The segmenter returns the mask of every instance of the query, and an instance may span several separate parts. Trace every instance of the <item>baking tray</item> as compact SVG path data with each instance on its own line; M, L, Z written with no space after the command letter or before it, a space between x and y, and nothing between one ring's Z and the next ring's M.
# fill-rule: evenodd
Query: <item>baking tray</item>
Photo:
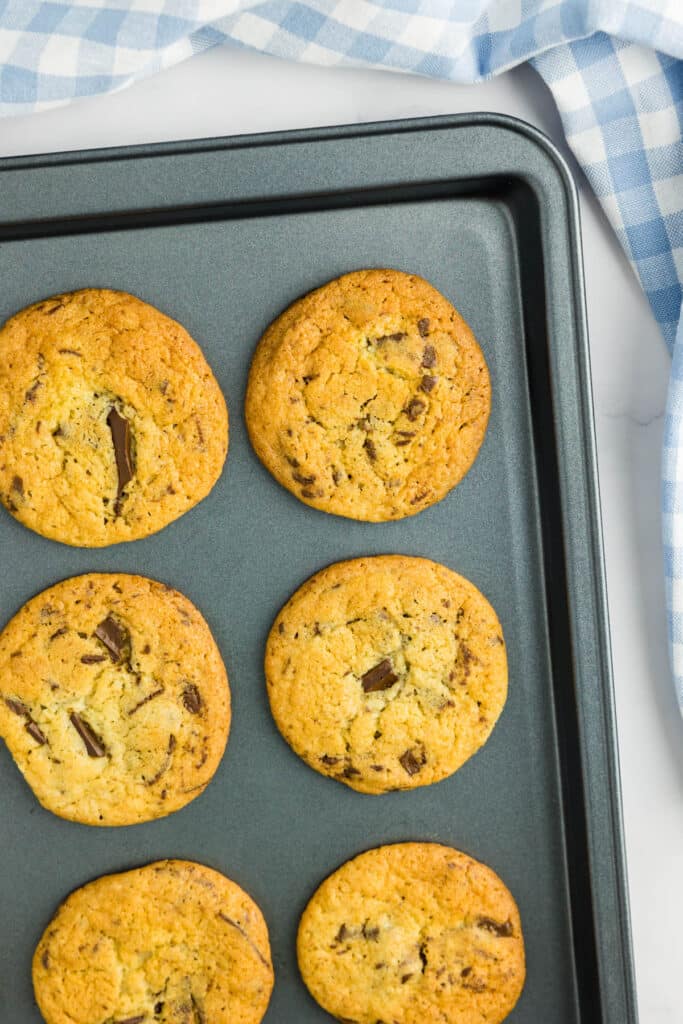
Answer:
M520 904L528 955L527 987L510 1018L516 1024L630 1024L636 1020L626 896L611 675L576 193L566 166L547 138L518 120L482 114L167 145L6 160L0 163L0 319L47 295L86 286L110 286L135 293L181 321L201 344L226 395L231 413L230 451L225 474L206 501L155 537L103 550L71 549L29 533L4 512L0 517L0 617L4 623L31 595L65 577L88 571L142 572L180 588L204 611L225 656L234 696L234 723L226 755L207 793L179 813L159 822L108 831L64 822L39 808L2 744L0 751L0 1020L9 1024L38 1024L30 980L31 952L45 924L69 891L95 877L167 856L197 859L222 871L245 887L262 907L270 928L277 980L267 1024L322 1024L331 1018L309 998L297 974L294 943L299 914L319 882L342 862L373 845L409 839L441 840L480 858L501 874ZM493 412L485 443L468 477L442 503L406 521L379 525L353 522L308 509L282 489L259 464L248 443L241 409L251 354L265 326L297 296L348 270L377 265L422 274L457 304L481 341L493 376ZM510 690L505 711L486 746L448 781L412 792L366 797L309 770L279 737L268 710L261 660L268 630L283 601L312 573L333 561L382 551L428 556L466 574L489 597L502 619L509 650Z

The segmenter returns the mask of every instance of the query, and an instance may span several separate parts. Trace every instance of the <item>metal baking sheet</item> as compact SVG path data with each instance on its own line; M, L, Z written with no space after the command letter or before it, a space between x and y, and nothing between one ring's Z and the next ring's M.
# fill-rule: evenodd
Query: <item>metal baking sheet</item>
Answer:
M206 501L155 537L102 550L77 550L38 537L3 512L0 516L0 617L3 623L32 595L66 576L89 571L134 571L156 577L182 590L204 611L229 667L235 717L226 756L205 795L166 820L109 831L63 822L38 806L2 744L0 754L0 1018L6 1024L36 1024L41 1020L32 997L30 965L33 946L58 904L72 889L100 875L169 856L196 859L222 871L245 887L263 908L270 930L277 979L267 1024L322 1024L331 1018L310 999L297 974L294 943L299 914L319 882L346 859L374 845L413 838L447 842L489 863L509 885L521 908L528 958L528 983L510 1019L515 1024L631 1024L636 1018L626 900L611 679L576 195L567 168L544 136L518 121L486 114L2 161L0 167L0 319L53 292L103 285L130 291L180 320L200 343L226 395L232 420L227 471ZM345 271L373 266L398 268L425 276L458 306L482 343L494 382L492 416L485 443L471 473L443 502L411 519L383 525L356 523L308 509L282 489L260 465L248 444L242 410L249 360L262 330L293 299ZM365 797L309 770L282 741L269 715L262 669L265 636L281 604L309 575L335 560L383 552L413 553L440 561L473 579L498 609L509 648L510 684L508 704L488 744L448 781L412 792Z

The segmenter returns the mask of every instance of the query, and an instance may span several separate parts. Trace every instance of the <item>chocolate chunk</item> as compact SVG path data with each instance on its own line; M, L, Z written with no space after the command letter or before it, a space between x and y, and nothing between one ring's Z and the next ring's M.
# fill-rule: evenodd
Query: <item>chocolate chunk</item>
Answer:
M4 697L4 701L7 707L15 714L21 717L26 717L30 718L30 713L27 706L17 699Z
M413 975L412 973L407 973L403 975L402 975L400 981L401 979L401 984L405 984Z
M368 941L378 941L380 932L379 926L368 927L367 920L362 927L362 934L364 938Z
M85 664L94 664L103 662L107 660L105 655L100 655L88 654L81 657L81 662Z
M287 461L293 469L297 469L300 467L300 463L295 457L285 456Z
M341 471L337 468L333 466L332 472L332 476L334 485L337 486L341 480L343 475Z
M54 632L50 637L50 641L52 641L67 633L68 631L68 627L64 626Z
M512 923L508 920L502 923L488 917L482 916L476 919L476 926L502 937L509 937L513 935Z
M427 345L424 350L421 367L428 368L433 368L436 362L436 352L433 346Z
M123 1019L118 1019L111 1024L140 1024L148 1018L146 1014L136 1016Z
M426 407L424 401L418 398L412 398L404 410L409 420L413 421L417 420Z
M304 385L308 385L312 381L318 378L320 374L313 374L307 375L302 377Z
M310 499L316 497L316 492L315 492L309 488L304 488L301 492L302 497Z
M419 956L422 963L422 973L424 973L428 964L427 958L426 947L426 943L421 943L419 947Z
M332 766L340 762L340 758L329 755L324 755L320 757L321 762L327 765Z
M428 489L421 492L413 498L411 500L410 504L415 504L423 500L429 493Z
M384 770L384 765L374 764L370 766L372 771L379 772Z
M438 378L434 376L426 375L422 378L420 386L421 390L426 393L430 393L436 385Z
M104 757L106 754L106 749L101 740L87 723L77 713L73 712L69 715L71 723L74 727L83 741L87 752L88 756L94 758Z
M115 455L118 477L117 493L114 513L119 514L122 501L123 491L134 475L134 467L132 458L130 425L127 419L120 415L116 407L112 406L107 417L107 423L111 432Z
M463 968L461 972L461 977L466 977L470 974L472 970L472 966L468 966L464 968Z
M340 927L334 940L337 943L341 943L347 940L351 933L344 922Z
M360 770L350 764L347 765L341 775L346 778L350 778L361 774Z
M57 351L61 354L66 354L71 355L75 357L82 358L82 353L72 349L65 348L61 348Z
M366 438L366 439L363 445L369 459L374 462L377 458L377 452L376 447L374 443L370 438Z
M185 686L182 695L182 702L186 709L192 714L198 714L202 707L202 699L199 691L196 685L189 683Z
M41 745L45 745L47 743L47 739L42 731L39 727L33 720L29 720L25 726L26 731Z
M106 647L113 662L118 663L129 658L130 654L130 635L127 629L116 621L112 616L108 615L105 619L101 621L94 631L94 635Z
M406 750L400 757L399 762L409 776L419 773L426 762L426 755L424 749L420 748L414 748Z
M16 474L13 478L11 486L11 490L19 496L20 498L24 498L23 482L22 478Z
M403 340L407 337L407 332L397 332L395 333L386 335L375 338L375 343L379 345L383 344L389 341L399 342Z
M41 962L43 966L46 971L49 967L49 954L48 950L44 950L41 957Z
M398 681L398 675L394 672L392 663L389 659L385 659L361 676L362 690L367 693L381 691L390 688L394 683Z
M316 480L316 476L315 474L307 476L301 474L295 471L292 475L294 480L304 486L307 486L314 483Z
M417 325L420 336L424 338L429 335L430 319L425 317L419 320Z

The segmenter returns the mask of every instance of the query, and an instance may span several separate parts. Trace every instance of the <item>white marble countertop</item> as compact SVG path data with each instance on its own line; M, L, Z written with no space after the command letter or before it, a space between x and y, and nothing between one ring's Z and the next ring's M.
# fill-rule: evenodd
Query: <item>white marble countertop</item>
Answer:
M577 169L583 220L585 266L612 635L633 930L641 1024L672 1024L683 1019L680 979L683 945L683 727L675 703L668 670L660 535L659 466L669 359L650 309L599 207ZM547 88L527 66L487 83L467 88L387 73L321 69L289 64L246 52L219 48L113 96L83 100L65 109L0 121L0 156L75 149L478 110L500 111L521 117L545 131L568 156L559 120Z

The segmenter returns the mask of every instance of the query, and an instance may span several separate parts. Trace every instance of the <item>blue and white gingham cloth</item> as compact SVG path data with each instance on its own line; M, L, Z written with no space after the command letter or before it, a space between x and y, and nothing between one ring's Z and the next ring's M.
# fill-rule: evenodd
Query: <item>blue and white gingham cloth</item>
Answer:
M76 0L0 0L0 115L47 109L82 96L112 91L224 41L287 58L320 64L380 67L462 82L477 82L529 59L554 93L568 139L638 275L673 356L663 464L663 523L672 662L679 702L683 714L683 323L680 328L683 268L683 0Z

